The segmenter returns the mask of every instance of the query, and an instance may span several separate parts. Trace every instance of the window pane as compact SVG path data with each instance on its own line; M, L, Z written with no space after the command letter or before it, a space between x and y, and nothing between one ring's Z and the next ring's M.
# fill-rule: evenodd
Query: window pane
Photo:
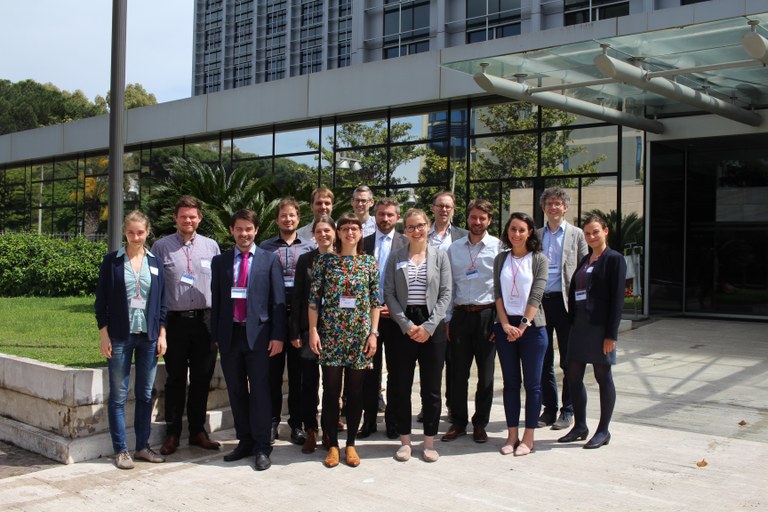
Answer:
M275 135L275 154L287 154L304 152L313 150L313 144L316 148L318 141L318 127L309 128L289 131L277 132Z
M272 154L272 133L234 138L233 143L233 159L250 158L254 156L268 156Z

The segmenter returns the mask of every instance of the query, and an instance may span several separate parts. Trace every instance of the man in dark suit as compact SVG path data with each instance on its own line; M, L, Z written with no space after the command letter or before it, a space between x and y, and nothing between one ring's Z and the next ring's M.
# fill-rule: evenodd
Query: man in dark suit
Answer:
M255 453L255 470L267 470L271 465L270 456L272 449L270 441L271 420L272 416L269 383L269 357L279 354L287 337L285 292L280 261L277 255L258 248L253 242L260 226L257 213L246 209L234 213L230 225L230 231L236 243L236 247L214 258L212 262L212 302L211 329L213 341L218 344L221 355L221 366L226 382L239 445L224 457L224 461L235 461Z
M395 198L383 198L376 204L375 211L376 229L374 233L364 238L365 253L375 256L379 267L380 283L384 282L386 263L390 253L406 245L408 241L406 236L395 231L395 227L400 217L399 204ZM358 438L365 438L377 431L376 419L379 408L382 368L382 350L378 349L374 357L374 369L365 376L363 388L363 424L358 434ZM399 327L389 316L388 308L384 305L382 285L380 299L382 306L380 312L379 329L380 333L379 340L381 347L387 347L388 342L399 336ZM395 381L387 376L387 399L385 414L386 433L388 438L393 439L398 437L394 421L394 410L391 401L395 395L391 389ZM388 371L392 367L389 362L392 350L385 348Z

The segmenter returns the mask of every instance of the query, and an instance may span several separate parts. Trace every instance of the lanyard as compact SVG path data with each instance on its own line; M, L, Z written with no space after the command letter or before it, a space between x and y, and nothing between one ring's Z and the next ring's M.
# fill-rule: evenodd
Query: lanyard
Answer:
M193 249L194 239L191 239L189 243L190 244L184 244L182 247L184 250L187 262L187 272L191 273L191 258Z
M476 254L473 259L472 253L471 246L467 241L468 245L467 246L471 263L469 268L472 269L476 268L476 262L479 256L483 249L482 245L481 247L480 245L479 250L477 254ZM482 242L478 242L478 245L483 242L481 241Z
M519 272L524 263L522 258L516 258L510 254L511 262L511 269L513 281L511 290L510 295L512 297L519 296L519 290L516 283L516 279ZM516 295L515 290L517 290L518 292Z
M129 257L128 262L135 280L135 284L136 294L134 298L141 298L140 291L140 283L141 271L143 264L144 259L142 257L142 261L140 265L140 269L137 274L130 262L130 258Z
M547 257L550 262L552 261L551 252L552 243L555 238L557 231L557 230L554 232L550 231L549 227L547 225L546 230L546 231L549 236L547 238L548 243L547 244Z
M278 255L281 265L283 268L283 274L286 276L291 276L295 275L296 260L296 256L297 248L295 244L290 246L284 246L285 250L285 264L283 261L282 251L278 247ZM293 252L292 265L289 272L286 266L288 263L288 249L291 247L293 248Z
M350 269L354 272L355 263L357 258L354 256L349 257L343 256L339 256L341 270L343 277L342 276L344 291L341 296L352 296L350 289L351 282L348 277L349 271L346 265L346 261L351 261L352 269Z

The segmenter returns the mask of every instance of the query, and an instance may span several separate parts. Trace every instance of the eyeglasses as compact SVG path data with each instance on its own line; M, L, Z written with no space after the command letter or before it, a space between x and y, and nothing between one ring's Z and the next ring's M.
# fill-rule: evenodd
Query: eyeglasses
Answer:
M351 226L344 226L339 228L338 231L343 232L345 232L356 233L360 231L360 227L353 225Z
M549 201L545 202L545 208L551 208L551 207L555 208L559 208L564 206L564 203L560 201L556 201L550 202Z
M426 223L420 223L418 224L405 226L405 230L410 233L411 233L418 230L419 231L423 231L427 228L428 224Z
M372 200L369 198L353 198L352 201L353 203L362 204L363 204L368 202Z
M443 209L450 210L454 208L454 206L453 205L443 204L434 204L433 207L439 209Z

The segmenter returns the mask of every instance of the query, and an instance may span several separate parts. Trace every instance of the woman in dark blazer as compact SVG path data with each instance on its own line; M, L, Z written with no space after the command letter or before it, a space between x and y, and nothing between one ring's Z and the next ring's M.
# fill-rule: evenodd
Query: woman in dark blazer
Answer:
M317 248L299 256L295 271L295 281L292 299L289 329L289 338L292 342L299 341L302 370L302 382L300 399L301 419L306 428L306 437L301 451L307 454L312 453L316 450L318 429L317 412L319 401L318 393L319 383L319 367L317 363L317 356L309 349L308 342L309 335L308 302L314 261L319 254L325 254L333 251L336 235L336 228L333 219L329 216L321 216L313 225L313 234Z
M587 439L589 432L586 422L587 395L583 380L587 363L592 363L595 378L599 386L601 415L596 433L583 447L589 449L598 448L609 443L611 437L609 426L616 399L615 387L612 376L611 367L616 361L616 345L624 301L626 266L624 256L607 246L608 229L605 220L596 215L588 215L584 221L583 229L590 252L579 264L572 278L569 293L569 313L572 323L568 343L568 379L574 408L575 424L570 432L557 440L564 443Z
M106 255L101 265L95 303L96 318L101 340L100 349L102 355L107 358L110 384L108 404L108 416L116 466L121 469L132 469L134 465L126 445L125 404L127 399L132 359L135 354L135 411L134 424L136 439L134 458L157 463L165 460L149 447L152 406L152 392L158 357L164 355L166 348L165 324L167 311L162 267L159 261L145 246L150 227L148 217L140 211L132 211L124 219L123 230L127 243L125 247Z
M439 456L434 447L434 436L437 432L441 409L441 382L447 342L444 318L451 298L452 282L450 263L446 254L430 246L428 240L430 223L425 212L418 209L409 209L404 216L404 225L409 245L393 252L388 258L384 289L385 302L389 309L390 316L397 324L403 334L386 348L394 351L389 371L393 373L396 423L402 444L394 457L400 461L407 461L411 455L411 425L412 417L411 394L416 363L419 363L424 431L423 459L428 462L435 462Z

